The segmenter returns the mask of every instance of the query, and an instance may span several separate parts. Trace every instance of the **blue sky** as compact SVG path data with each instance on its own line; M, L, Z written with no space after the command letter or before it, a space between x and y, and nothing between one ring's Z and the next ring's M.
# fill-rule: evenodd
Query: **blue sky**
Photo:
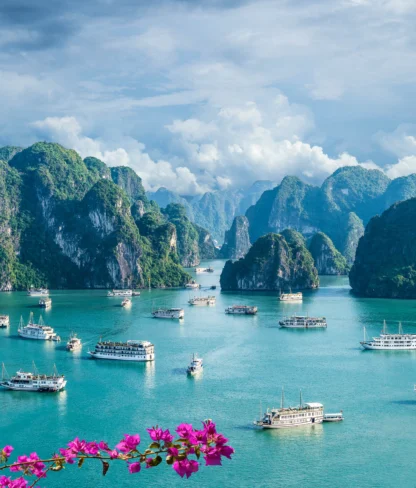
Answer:
M415 36L416 4L413 0L352 0L196 1L71 0L2 0L0 7L0 144L28 145L37 140L55 141L77 150L82 156L95 155L111 165L128 164L139 173L148 189L166 186L183 194L194 194L213 189L245 186L257 179L270 179L278 183L285 174L295 174L312 183L319 183L341 165L363 164L369 168L381 168L392 178L416 172L415 90L416 62Z

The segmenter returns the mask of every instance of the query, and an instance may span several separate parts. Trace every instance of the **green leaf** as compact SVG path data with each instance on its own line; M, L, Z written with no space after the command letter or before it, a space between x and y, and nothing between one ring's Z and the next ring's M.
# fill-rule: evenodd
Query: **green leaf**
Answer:
M153 466L155 466L159 465L162 461L162 457L158 455L153 461Z
M104 461L102 461L103 467L103 476L105 476L110 466L108 462Z
M169 454L166 458L166 462L168 465L172 465L174 461L174 457L170 455Z
M57 465L50 468L51 471L59 471L65 468L64 467L63 465Z
M81 457L78 462L78 467L81 468L85 459L85 457Z
M160 444L157 442L152 442L154 443L150 444L149 449L153 449L160 448Z

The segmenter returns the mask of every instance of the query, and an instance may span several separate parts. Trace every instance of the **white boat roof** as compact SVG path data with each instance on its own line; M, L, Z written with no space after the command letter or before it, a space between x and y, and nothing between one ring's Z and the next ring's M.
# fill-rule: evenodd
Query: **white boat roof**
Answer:
M319 403L305 403L305 407L306 406L310 408L316 408L323 407L323 404Z

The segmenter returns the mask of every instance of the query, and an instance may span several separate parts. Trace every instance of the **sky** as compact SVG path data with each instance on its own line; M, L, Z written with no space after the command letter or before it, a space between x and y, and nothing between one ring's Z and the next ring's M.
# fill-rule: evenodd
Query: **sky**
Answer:
M379 168L393 179L416 172L416 2L412 0L188 0L145 1L135 0L4 0L0 1L0 145L27 146L39 140L56 142L78 151L82 157L96 156L110 165L129 165L141 176L146 189L155 191L160 185L188 196L211 190L245 187L262 178L278 182L286 175L296 175L308 183L319 184L340 166L360 164L367 168Z

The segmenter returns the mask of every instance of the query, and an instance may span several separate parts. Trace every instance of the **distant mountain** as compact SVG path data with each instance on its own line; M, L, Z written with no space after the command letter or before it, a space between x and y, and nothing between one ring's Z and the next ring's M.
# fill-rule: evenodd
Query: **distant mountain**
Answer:
M346 258L349 265L353 263L356 248L359 239L363 234L365 225L371 217L384 211L395 200L416 196L416 174L391 181L382 171L365 169L359 166L342 167L328 177L320 187L310 185L293 176L286 176L278 186L263 193L258 202L247 210L246 215L249 222L250 241L254 242L261 236L271 232L279 233L286 228L293 228L309 238L317 232L325 233Z
M185 198L176 193L161 187L155 192L148 192L148 198L155 201L162 209L171 203L180 203L186 208L187 216L192 221L208 230L214 239L220 244L224 242L225 231L229 229L236 215L244 215L247 209L257 201L264 191L273 187L273 182L266 180L260 180L253 183L248 189L227 190L208 192L200 196Z
M393 205L379 216L372 218L366 228L364 236L361 238L357 249L355 262L350 272L350 284L354 292L358 294L371 297L406 298L416 299L416 249L415 245L416 239L416 197Z

